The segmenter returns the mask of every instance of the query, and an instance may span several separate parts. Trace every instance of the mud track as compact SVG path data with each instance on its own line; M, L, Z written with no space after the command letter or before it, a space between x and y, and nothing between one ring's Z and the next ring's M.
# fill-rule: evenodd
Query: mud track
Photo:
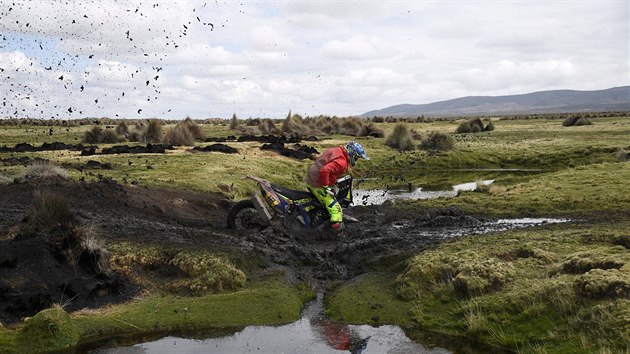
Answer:
M350 208L347 212L364 221L348 225L344 238L333 239L310 235L289 235L269 229L247 234L226 229L225 220L227 212L233 203L217 193L157 190L129 184L122 184L106 179L96 182L79 182L60 179L40 179L0 186L0 320L4 323L16 321L25 316L29 316L54 303L64 303L69 311L127 300L134 296L139 289L126 280L114 275L104 276L87 265L75 262L71 266L60 254L58 243L69 243L61 236L65 231L58 228L44 232L26 234L16 231L29 222L27 217L36 192L52 192L63 196L80 225L91 227L106 244L129 241L139 244L170 246L190 246L232 254L238 257L255 256L263 260L264 267L285 269L292 279L341 280L348 279L365 272L397 264L432 243L457 234L462 228L473 229L481 224L480 220L467 216L455 209L434 210L430 212L402 212L386 206Z

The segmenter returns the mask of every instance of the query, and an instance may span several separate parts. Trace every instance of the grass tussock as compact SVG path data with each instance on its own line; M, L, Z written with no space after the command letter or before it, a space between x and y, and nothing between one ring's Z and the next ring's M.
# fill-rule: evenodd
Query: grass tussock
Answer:
M234 130L236 130L240 123L235 113L234 113L232 117L230 122L229 129Z
M454 142L452 137L448 134L435 131L431 131L427 137L423 139L420 145L420 149L424 150L437 151L443 151L452 150L454 146Z
M195 140L199 141L203 141L206 139L206 135L201 127L194 121L189 117L188 117L178 124L184 126L190 133Z
M210 291L214 292L232 289L238 289L244 286L246 279L245 274L240 270L234 267L230 262L223 258L208 254L202 253L193 253L185 251L177 254L170 260L168 264L175 266L187 275L188 279L181 279L171 283L169 287L176 292L182 289L188 290L194 292L205 292Z
M148 143L160 143L162 139L162 121L158 119L150 119L144 128L141 135L141 141Z
M126 136L129 134L130 130L126 120L122 120L116 125L115 132L118 134L122 136Z
M154 287L163 289L175 293L200 293L239 289L245 285L246 277L244 273L235 267L225 258L210 253L182 250L164 252L156 247L139 247L124 243L111 246L110 268L124 275L135 283L149 288ZM174 278L166 282L157 281L153 273L171 273Z
M414 258L411 262L407 270L400 279L404 283L412 283L420 279L428 280L436 289L441 288L443 284L451 285L455 292L464 296L472 296L494 292L500 289L514 278L514 268L512 264L494 257L488 258L472 252L464 251L451 255L445 256L435 252L426 252Z
M577 293L583 297L595 299L611 298L616 299L630 299L630 270L626 269L593 269L583 274L576 280L575 284Z
M530 243L526 243L521 245L514 249L512 249L508 252L499 255L498 258L509 261L514 261L518 259L532 259L541 264L553 264L556 260L556 256L553 252L546 251Z
M613 255L609 255L606 250L591 250L574 253L568 256L565 259L560 265L560 272L568 274L583 274L594 269L600 269L604 270L611 269L620 269L624 264L623 260L620 259Z
M396 149L400 151L407 151L415 149L414 141L408 125L404 123L397 123L392 132L386 139L385 144L390 147Z
M616 152L615 155L617 160L621 162L625 162L630 161L630 152L623 148L619 148Z
M21 173L20 177L24 179L36 179L57 178L68 179L68 171L61 167L51 163L47 161L36 161L30 165Z
M562 125L566 127L574 126L578 126L593 125L592 121L588 118L582 116L576 115L572 116L570 116L565 119L562 124Z
M491 131L495 129L493 124L490 119L485 127L484 124L480 118L475 118L465 121L460 124L456 130L456 134L470 133L474 133L486 131Z
M105 243L95 232L93 228L89 227L75 227L74 232L78 235L79 251L78 260L82 263L89 269L91 269L98 274L110 274L111 270L109 266L109 260L112 254L105 248Z
M59 351L74 346L78 343L80 337L80 333L70 317L61 306L56 306L40 312L34 316L25 320L23 325L17 333L15 340L17 348L24 352L40 352L44 347L46 351Z
M48 227L52 227L56 225L69 226L75 222L75 217L68 206L64 197L56 193L50 192L43 192L37 191L29 213L29 219L35 226Z
M177 146L190 146L194 145L195 140L192 134L186 126L178 124L174 127L168 129L162 139L162 143Z
M118 127L116 130L108 129L103 129L99 126L93 126L91 129L85 132L82 141L83 143L92 144L96 144L100 143L111 144L127 140L122 136L118 134Z

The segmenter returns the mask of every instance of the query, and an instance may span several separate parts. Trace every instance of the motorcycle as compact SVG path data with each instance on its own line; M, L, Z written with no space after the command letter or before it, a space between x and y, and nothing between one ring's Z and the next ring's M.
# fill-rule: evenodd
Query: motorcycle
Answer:
M259 190L255 192L251 198L237 202L229 211L227 217L227 225L229 229L248 230L261 230L269 226L294 232L314 231L318 233L326 233L330 216L326 208L308 191L293 190L272 183L264 179L254 176L248 175L244 178L253 180L259 184ZM337 180L334 188L336 197L343 209L352 204L352 176L346 175ZM344 222L356 222L359 220L344 214Z

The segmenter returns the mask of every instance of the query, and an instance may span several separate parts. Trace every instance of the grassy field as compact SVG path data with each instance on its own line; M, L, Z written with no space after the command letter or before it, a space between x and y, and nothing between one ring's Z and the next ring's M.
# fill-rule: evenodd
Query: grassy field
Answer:
M627 249L630 240L628 232L630 224L626 221L621 223L558 225L465 238L427 250L410 260L406 269L397 275L366 277L342 286L330 297L328 315L334 318L355 323L412 323L424 330L460 337L521 352L567 353L623 352L628 350L630 327L630 254Z
M372 160L358 162L357 175L371 178L360 188L384 188L410 184L429 189L449 189L454 184L495 178L496 182L475 192L462 192L456 198L401 202L386 206L408 211L457 206L469 214L490 217L561 217L573 219L571 223L464 238L441 244L408 260L404 266L382 273L367 274L330 290L327 299L327 314L335 319L355 323L395 323L435 333L457 336L519 352L550 353L609 353L630 351L630 245L630 189L630 163L621 158L620 151L630 152L630 118L593 118L593 125L563 128L561 119L494 120L495 131L470 134L453 134L460 121L408 124L424 137L433 130L453 135L455 149L443 152L411 151L402 153L386 146L383 138L328 136L306 144L319 150L354 139L364 145ZM97 179L96 173L118 180L165 188L220 192L236 200L252 193L254 185L239 178L250 173L293 188L303 188L303 177L310 160L298 161L259 149L260 143L227 143L239 150L239 154L194 153L186 146L161 154L79 156L78 152L0 153L0 159L25 156L38 157L69 166L93 160L111 164L112 169L83 172L69 168L70 178ZM189 306L190 300L154 296L94 314L66 314L54 309L40 316L70 332L59 348L79 341L143 329L165 330L287 322L297 319L305 293L276 279L246 285L242 290L199 298L196 305L217 314L213 319L185 316L185 312L161 321L159 313ZM54 128L52 137L48 127L0 127L0 146L26 142L36 145L48 142L78 143L88 127ZM37 328L35 317L16 331L0 328L0 347L17 350L29 345L25 339L30 327ZM23 172L24 166L0 164L0 172L9 180ZM220 137L234 134L225 126L202 126L208 136ZM230 306L244 310L236 319L222 315L221 309ZM387 134L393 130L394 123L377 123ZM264 299L266 306L251 308L253 298Z
M496 131L471 134L454 134L455 147L452 151L437 153L422 151L399 152L384 145L382 138L357 138L335 135L308 144L321 152L328 147L355 139L365 146L370 156L371 161L361 161L357 166L359 174L374 179L361 184L361 188L382 188L410 183L428 188L443 188L455 184L490 178L497 179L497 184L511 184L536 177L537 173L487 171L487 169L520 169L553 172L581 166L617 161L616 152L621 148L629 149L630 120L623 118L597 118L592 126L563 127L560 120L495 120ZM10 154L14 156L39 157L60 163L77 164L92 160L111 164L113 168L98 173L119 180L135 181L152 186L201 190L224 190L238 197L249 195L255 186L239 179L246 174L255 174L288 187L303 188L303 178L310 161L299 161L259 149L260 143L241 143L229 142L225 144L238 148L239 154L205 153L190 153L190 147L180 147L164 154L114 155L80 156L79 152L49 152ZM83 134L90 128L85 126L63 128L55 127L52 136L48 134L48 127L14 127L0 126L0 144L11 146L24 141L37 146L45 142L80 143ZM425 137L431 130L452 134L461 121L448 122L410 123L410 127ZM207 125L202 127L207 136L222 137L235 133L225 126ZM4 166L0 171L9 176L18 174L21 168L14 166ZM393 129L394 123L377 123L388 134ZM71 169L72 177L80 178L83 174ZM9 154L0 154L0 158L7 158ZM86 174L87 179L94 178Z

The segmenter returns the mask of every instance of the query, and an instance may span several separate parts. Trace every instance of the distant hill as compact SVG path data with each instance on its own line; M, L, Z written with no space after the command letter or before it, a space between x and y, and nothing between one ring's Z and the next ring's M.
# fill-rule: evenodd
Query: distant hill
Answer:
M497 115L514 114L546 113L581 112L630 111L630 85L602 90L592 91L560 90L543 91L517 95L495 96L471 96L425 104L402 104L364 113L359 117L388 116L400 117L435 116Z

